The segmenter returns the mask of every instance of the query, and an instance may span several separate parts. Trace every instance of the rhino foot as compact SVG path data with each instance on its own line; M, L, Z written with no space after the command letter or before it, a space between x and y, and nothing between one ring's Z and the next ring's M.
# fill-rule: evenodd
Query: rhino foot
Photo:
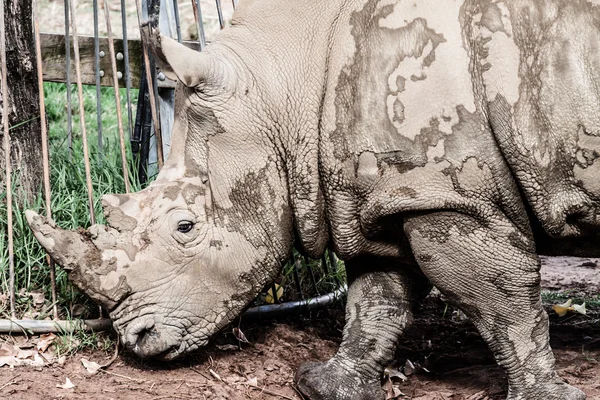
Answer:
M331 361L325 363L319 362L310 362L302 365L296 374L295 381L300 391L310 400L384 400L384 394L379 381L370 381L365 379L365 377L341 367Z
M542 400L585 400L586 396L585 393L578 389L565 383L557 378L557 380L544 384L533 393L522 393L515 391L509 389L507 400L537 399Z

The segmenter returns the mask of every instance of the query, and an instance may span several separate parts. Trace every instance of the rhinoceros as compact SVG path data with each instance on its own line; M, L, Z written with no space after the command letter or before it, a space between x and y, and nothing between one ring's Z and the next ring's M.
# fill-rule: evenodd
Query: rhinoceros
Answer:
M302 365L295 379L309 399L384 399L379 380L417 306L433 285L469 316L506 372L509 382L508 399L585 399L584 393L559 379L549 341L548 319L540 300L540 253L600 256L600 0L242 0L231 23L202 54L163 36L149 24L143 29L164 74L178 82L171 154L155 182L139 193L104 196L103 203L107 226L93 225L87 232L61 230L54 222L29 211L27 218L38 240L80 289L107 309L124 344L140 356L169 360L199 348L240 314L279 271L294 244L306 255L317 258L330 246L345 263L349 285L343 341L331 361Z

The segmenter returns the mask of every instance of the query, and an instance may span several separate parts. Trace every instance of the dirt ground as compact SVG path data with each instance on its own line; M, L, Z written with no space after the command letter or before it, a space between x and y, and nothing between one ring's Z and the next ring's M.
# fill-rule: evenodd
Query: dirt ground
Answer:
M194 399L302 399L293 386L294 372L299 365L307 361L327 359L333 355L341 339L343 313L339 306L332 310L291 318L287 321L243 323L241 327L251 343L238 348L237 341L231 333L221 334L214 343L202 351L170 364L162 364L135 359L130 354L121 354L106 371L91 375L83 367L80 359L84 358L104 364L112 355L103 352L79 353L60 366L0 368L0 398L23 399ZM462 399L477 400L505 398L507 387L503 372L496 366L491 354L471 324L448 310L437 295L428 298L402 343L394 366L408 375L405 383L395 379L397 397L423 400ZM597 309L588 315L570 315L560 318L550 310L552 342L560 377L587 392L588 399L600 399L600 316ZM551 288L596 295L600 277L599 260L555 258L544 263L543 276L544 285ZM75 388L65 389L56 386L66 382L68 377ZM410 362L416 367L411 373Z

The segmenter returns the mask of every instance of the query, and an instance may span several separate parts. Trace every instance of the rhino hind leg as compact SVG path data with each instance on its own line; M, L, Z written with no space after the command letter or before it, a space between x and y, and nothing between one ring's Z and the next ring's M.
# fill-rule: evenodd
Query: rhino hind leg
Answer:
M398 340L402 332L412 319L412 307L423 299L432 287L422 273L411 266L403 266L384 260L364 257L346 262L349 285L346 309L346 322L343 335L343 340L337 353L332 359L323 363L308 363L301 366L296 375L296 381L299 388L310 400L383 400L385 396L381 386L381 378L383 370L393 359Z
M554 371L555 362L549 343L548 317L542 307L540 293L540 263L530 239L499 213L486 214L499 216L480 220L460 213L440 212L406 219L405 228L415 256L422 270L434 285L469 316L492 351L497 361L506 371L509 383L508 400L581 400L586 398L583 392L563 382Z

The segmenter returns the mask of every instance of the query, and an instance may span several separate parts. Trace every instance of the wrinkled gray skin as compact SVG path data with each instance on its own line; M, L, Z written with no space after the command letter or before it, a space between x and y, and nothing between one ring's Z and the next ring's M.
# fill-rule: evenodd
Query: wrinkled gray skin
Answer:
M37 238L83 291L107 308L124 343L140 356L170 359L199 347L240 313L266 284L275 278L295 239L308 256L319 257L329 244L346 263L349 279L347 322L340 351L327 363L304 365L297 374L298 387L312 399L384 399L379 379L417 305L433 283L471 318L508 374L510 399L584 399L583 393L558 379L548 341L548 319L540 304L539 253L600 256L600 0L517 1L469 0L242 0L232 23L202 55L145 29L166 74L178 82L172 154L155 183L140 193L104 197L108 226L94 226L86 233L63 231L41 216L27 214Z

